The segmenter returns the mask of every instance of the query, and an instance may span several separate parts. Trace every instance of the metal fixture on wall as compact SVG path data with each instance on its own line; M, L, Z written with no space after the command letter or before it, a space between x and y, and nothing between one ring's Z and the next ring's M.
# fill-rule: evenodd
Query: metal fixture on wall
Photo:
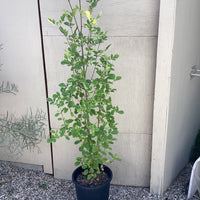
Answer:
M193 65L195 66L192 66L192 69L190 73L190 77L192 78L196 77L200 77L200 70L197 65Z

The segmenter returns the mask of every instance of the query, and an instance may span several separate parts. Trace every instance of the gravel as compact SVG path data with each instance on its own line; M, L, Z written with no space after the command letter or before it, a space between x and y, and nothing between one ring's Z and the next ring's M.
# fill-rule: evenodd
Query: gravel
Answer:
M3 200L7 199L12 200L20 199L21 200L55 200L76 200L75 189L73 183L70 181L55 178L51 175L43 173L42 171L26 169L16 166L9 162L0 161L0 199ZM191 166L189 163L185 168L180 174L174 182L165 193L161 196L150 193L149 188L139 187L131 187L119 186L111 185L110 192L110 196L109 200L146 200L150 199L157 200L182 200L186 199L190 176L191 170ZM195 200L199 199L196 194L191 200Z

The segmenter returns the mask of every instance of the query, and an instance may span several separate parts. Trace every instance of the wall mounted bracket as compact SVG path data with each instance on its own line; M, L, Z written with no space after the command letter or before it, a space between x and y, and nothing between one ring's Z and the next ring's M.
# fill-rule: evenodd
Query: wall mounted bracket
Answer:
M193 67L192 65L192 69L190 73L190 77L192 78L196 77L200 77L200 69L196 66L198 65L194 65Z

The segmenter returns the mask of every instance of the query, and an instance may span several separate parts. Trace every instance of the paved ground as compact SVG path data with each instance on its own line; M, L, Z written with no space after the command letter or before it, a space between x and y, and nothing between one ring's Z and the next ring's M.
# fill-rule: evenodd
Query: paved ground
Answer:
M76 200L74 184L70 181L63 180L54 178L50 175L42 173L44 172L33 170L29 170L19 167L14 166L8 162L0 162L0 199L3 200L7 199L12 200L18 199L23 200L61 200ZM181 173L169 189L165 192L163 196L154 195L149 193L149 188L137 187L132 187L116 186L112 185L110 189L110 196L109 200L147 200L151 199L156 200L182 200L186 199L188 186L190 175L191 169L191 165L188 165ZM197 196L191 199L196 200L199 198Z

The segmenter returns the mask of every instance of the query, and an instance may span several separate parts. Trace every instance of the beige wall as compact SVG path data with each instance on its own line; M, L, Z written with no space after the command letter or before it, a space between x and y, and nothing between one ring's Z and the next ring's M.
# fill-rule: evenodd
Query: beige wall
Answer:
M200 18L199 14L200 4L199 0L161 0L160 13L157 64L156 68L157 35L159 8L160 0L137 0L133 1L117 0L102 1L96 9L104 11L100 23L104 30L108 30L109 41L112 45L112 52L119 53L120 57L116 63L116 71L124 78L116 85L118 89L113 98L115 103L119 105L126 113L122 116L118 117L120 134L116 143L113 148L119 154L123 161L119 163L115 162L111 166L114 173L113 183L117 184L141 186L149 186L151 177L151 192L162 193L188 161L190 150L199 126L200 115L198 109L200 105L199 98L200 78L190 78L191 67L195 65L200 66L200 26L198 22ZM4 49L0 53L0 59L3 66L0 75L0 81L4 80L16 83L19 89L18 95L0 94L0 117L5 116L7 112L19 117L26 113L30 107L34 113L38 109L42 109L47 116L44 78L37 2L32 0L20 0L16 2L12 0L0 0L1 4L0 11L0 27L1 41L4 45ZM65 50L64 39L57 29L48 22L47 17L58 19L62 12L67 6L67 0L40 0L41 6L42 22L49 93L51 96L58 88L58 84L69 77L69 71L64 67L60 65ZM53 146L55 177L71 179L71 174L74 168L74 160L79 153L73 143L60 138ZM40 145L40 153L36 150L31 152L26 151L20 159L9 156L5 150L0 149L0 160L9 160L40 165L44 165L45 172L52 173L50 147L45 138ZM54 116L56 108L50 107L51 128L59 129L59 125ZM154 94L155 71L156 76L155 99ZM152 121L153 123L153 147L152 144ZM48 136L48 126L46 126L46 136ZM154 104L154 118L153 115L153 102Z
M118 89L114 97L114 102L118 104L125 111L125 115L118 117L120 134L114 148L119 154L123 161L120 163L115 162L111 167L114 173L114 178L113 183L126 185L149 186L150 178L151 135L152 133L152 116L153 106L154 84L157 37L158 12L159 8L159 0L142 0L138 1L110 0L101 2L96 10L102 10L102 15L101 24L104 30L108 30L109 39L109 43L112 43L112 52L120 54L120 58L116 63L116 69L117 73L121 74L123 78L117 85ZM64 39L58 31L46 20L49 17L58 19L62 12L62 10L67 8L67 1L63 0L56 1L52 0L41 0L41 8L45 49L45 53L47 69L47 75L50 95L54 93L58 88L57 84L66 79L69 75L69 71L64 67L59 65L64 53ZM73 164L78 153L72 143L61 139L55 143L53 147L54 157L55 177L71 179L71 174L74 168ZM59 124L54 117L55 108L50 107L51 117L51 124L52 128L59 128Z
M21 0L17 1L9 0L0 0L0 41L3 45L3 49L0 53L0 61L2 65L0 73L0 82L5 81L9 81L16 84L18 87L19 92L15 95L3 93L0 93L0 117L5 118L8 112L9 117L21 119L22 116L29 113L31 108L33 115L37 109L42 110L46 115L46 120L45 133L47 138L49 133L48 126L48 120L44 78L42 57L39 22L37 1L33 0ZM0 160L7 160L40 165L44 165L45 172L52 173L50 149L50 145L46 143L46 138L43 138L43 142L39 145L40 153L37 148L30 151L26 149L22 157L17 157L12 154L9 154L5 148L0 148Z
M200 0L183 0L175 1L161 0L161 9L159 29L158 48L156 82L154 112L153 135L152 167L151 172L151 191L157 193L162 193L169 185L188 161L192 145L200 125L200 114L199 110L200 104L200 95L199 91L200 85L200 79L196 78L190 79L191 66L197 65L200 69L200 41L199 37L200 33L200 25L199 23L200 15L199 11L200 7Z

